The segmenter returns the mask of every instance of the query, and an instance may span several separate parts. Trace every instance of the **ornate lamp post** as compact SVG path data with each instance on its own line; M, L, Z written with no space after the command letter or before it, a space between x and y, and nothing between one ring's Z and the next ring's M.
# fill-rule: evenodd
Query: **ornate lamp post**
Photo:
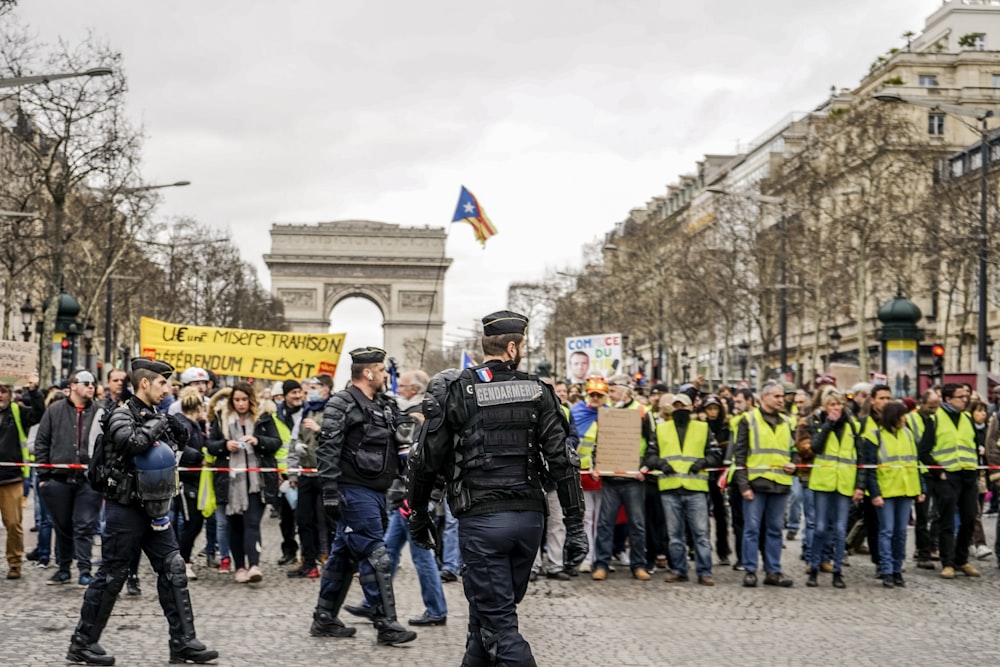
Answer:
M22 316L22 335L24 342L29 342L31 337L31 329L36 308L32 304L30 300L30 296L27 296L25 302L20 308L20 312Z
M831 352L827 366L827 367L835 361L843 337L838 328L835 324L830 330L828 334L829 347Z

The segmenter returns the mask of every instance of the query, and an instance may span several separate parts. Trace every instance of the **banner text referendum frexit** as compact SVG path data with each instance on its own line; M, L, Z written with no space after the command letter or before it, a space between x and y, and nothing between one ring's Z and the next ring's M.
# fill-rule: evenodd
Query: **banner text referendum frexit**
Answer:
M265 379L300 379L323 373L334 374L343 348L345 334L312 334L208 327L171 323L141 317L140 328L140 344L142 355L168 362L179 372L191 366L198 366L222 375L232 375Z

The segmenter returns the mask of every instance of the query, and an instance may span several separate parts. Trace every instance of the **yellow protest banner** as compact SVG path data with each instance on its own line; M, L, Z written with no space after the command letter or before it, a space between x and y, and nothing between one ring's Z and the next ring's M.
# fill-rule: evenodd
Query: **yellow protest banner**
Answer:
M140 320L140 346L142 356L164 361L172 365L178 373L191 366L201 367L219 374L275 380L307 378L322 373L334 376L346 334L312 334L208 327L170 323L144 317Z

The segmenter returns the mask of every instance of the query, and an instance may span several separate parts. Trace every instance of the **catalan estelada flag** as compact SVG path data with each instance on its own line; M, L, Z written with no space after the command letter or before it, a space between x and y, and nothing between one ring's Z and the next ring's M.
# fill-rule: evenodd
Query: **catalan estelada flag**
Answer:
M458 203L452 222L466 222L473 226L476 239L485 247L486 240L497 234L497 231L476 198L469 190L462 186Z

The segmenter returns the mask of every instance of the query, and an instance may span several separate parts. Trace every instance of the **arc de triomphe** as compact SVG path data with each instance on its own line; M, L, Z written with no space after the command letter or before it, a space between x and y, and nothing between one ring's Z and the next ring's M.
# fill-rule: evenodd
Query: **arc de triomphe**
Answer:
M271 275L272 293L284 302L286 319L292 331L325 333L330 330L330 313L339 302L349 297L363 297L374 303L383 312L384 348L406 366L415 367L420 361L422 341L427 337L427 351L442 348L444 277L452 261L445 256L446 232L445 228L409 227L388 223L360 220L349 220L312 224L273 224L271 230L271 252L263 257Z

